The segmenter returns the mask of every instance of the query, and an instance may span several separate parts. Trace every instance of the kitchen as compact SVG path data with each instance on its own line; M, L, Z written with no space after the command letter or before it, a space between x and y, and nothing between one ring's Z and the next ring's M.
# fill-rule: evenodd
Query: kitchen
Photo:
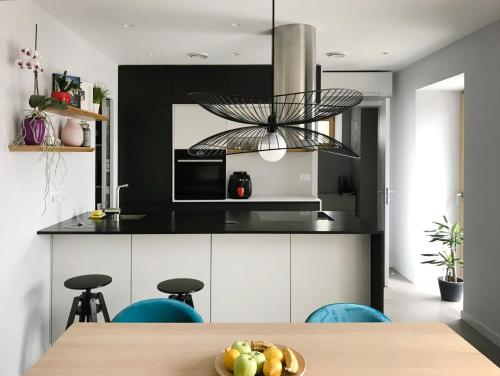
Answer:
M237 11L228 6L173 2L170 10L159 3L144 5L144 14L134 16L138 2L127 1L120 16L114 3L105 1L93 16L77 4L41 0L16 4L10 0L1 5L8 17L1 15L5 57L0 68L20 84L2 93L7 128L2 137L6 175L4 197L24 197L5 201L5 216L2 279L6 287L19 280L5 295L12 305L1 327L5 340L1 345L0 375L82 374L90 372L108 374L199 374L270 375L374 372L383 368L398 374L411 374L411 369L496 374L495 366L444 324L391 323L384 296L390 279L391 215L398 214L398 193L391 190L393 151L398 152L398 125L390 122L401 81L393 80L396 70L416 61L407 50L405 60L380 46L371 58L341 48L332 52L324 17L315 9L314 17L299 17L306 9L298 3L287 9L280 2L262 1L263 10L246 3ZM85 84L105 90L98 107L59 106L50 78L67 70ZM53 97L33 111L46 114L47 130L45 137L26 127L22 114L34 85L34 95ZM74 142L64 136L84 116L91 143ZM219 44L201 47L185 36L194 30ZM26 66L33 58L23 46L28 46L45 65ZM174 19L184 13L198 19L198 26ZM407 356L419 352L427 361L422 366ZM319 343L339 354L334 360L327 350L314 351ZM69 21L69 6L79 10L80 18ZM165 44L148 32L160 28ZM440 341L451 347L445 355L438 350ZM23 14L28 27L21 30L17 20ZM354 347L363 353L364 360L357 363Z

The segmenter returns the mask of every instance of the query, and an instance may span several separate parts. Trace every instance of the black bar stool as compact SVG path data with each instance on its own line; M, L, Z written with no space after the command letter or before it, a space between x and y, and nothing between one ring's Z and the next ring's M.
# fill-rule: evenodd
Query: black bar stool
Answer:
M111 283L112 279L110 276L98 274L91 274L89 275L84 275L71 278L64 282L64 286L69 289L78 290L85 290L81 295L74 297L67 323L66 329L68 329L73 323L77 314L79 317L79 322L97 322L97 313L102 312L105 322L110 322L109 316L102 292L92 293L91 290L105 286Z
M191 294L198 291L202 290L204 286L203 282L195 279L185 278L178 278L174 279L171 279L160 282L157 286L158 290L164 293L171 294L168 299L174 299L185 303L189 305L194 308L193 300Z

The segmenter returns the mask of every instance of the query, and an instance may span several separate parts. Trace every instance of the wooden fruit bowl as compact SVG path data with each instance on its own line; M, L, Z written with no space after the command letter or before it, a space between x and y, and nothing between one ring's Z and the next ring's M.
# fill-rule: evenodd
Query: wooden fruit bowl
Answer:
M297 358L299 364L299 368L296 374L292 374L283 369L281 376L304 376L306 367L305 365L305 361L302 355L297 351L293 348L289 347L295 354ZM215 361L215 368L218 375L223 376L233 376L233 373L227 370L224 366L223 361L224 357L224 353L221 352L216 356ZM278 348L283 351L285 347L284 345L274 344Z

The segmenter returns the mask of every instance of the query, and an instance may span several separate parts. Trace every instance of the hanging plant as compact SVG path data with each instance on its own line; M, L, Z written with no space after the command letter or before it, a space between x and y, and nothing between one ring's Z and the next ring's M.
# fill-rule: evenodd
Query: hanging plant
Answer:
M56 99L48 97L44 95L39 95L38 82L38 76L43 70L40 60L40 55L37 49L37 24L35 27L35 49L21 48L21 57L14 62L18 68L33 71L34 75L34 93L29 98L29 105L31 109L26 111L20 122L18 129L18 135L14 144L21 145L38 145L42 146L42 152L39 161L44 161L45 183L43 198L44 198L44 204L43 215L46 211L49 194L52 188L58 190L58 185L54 180L57 175L59 166L63 164L64 170L61 179L61 184L66 171L64 160L59 152L57 147L61 145L60 140L58 140L56 131L51 119L46 112L47 108L63 109L67 108L66 104Z

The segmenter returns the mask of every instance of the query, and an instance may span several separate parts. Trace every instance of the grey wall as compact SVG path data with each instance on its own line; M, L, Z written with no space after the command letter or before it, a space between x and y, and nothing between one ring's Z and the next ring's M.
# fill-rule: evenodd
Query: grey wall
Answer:
M495 166L500 160L500 20L480 30L421 60L395 74L392 108L391 131L391 188L396 191L391 195L391 263L404 273L408 267L404 255L413 252L408 243L412 232L410 219L414 213L416 192L412 190L413 182L413 172L416 151L415 120L415 90L429 84L465 72L465 218L464 222L465 234L464 304L463 317L494 339L500 342L500 235L498 218L500 211L500 169Z

